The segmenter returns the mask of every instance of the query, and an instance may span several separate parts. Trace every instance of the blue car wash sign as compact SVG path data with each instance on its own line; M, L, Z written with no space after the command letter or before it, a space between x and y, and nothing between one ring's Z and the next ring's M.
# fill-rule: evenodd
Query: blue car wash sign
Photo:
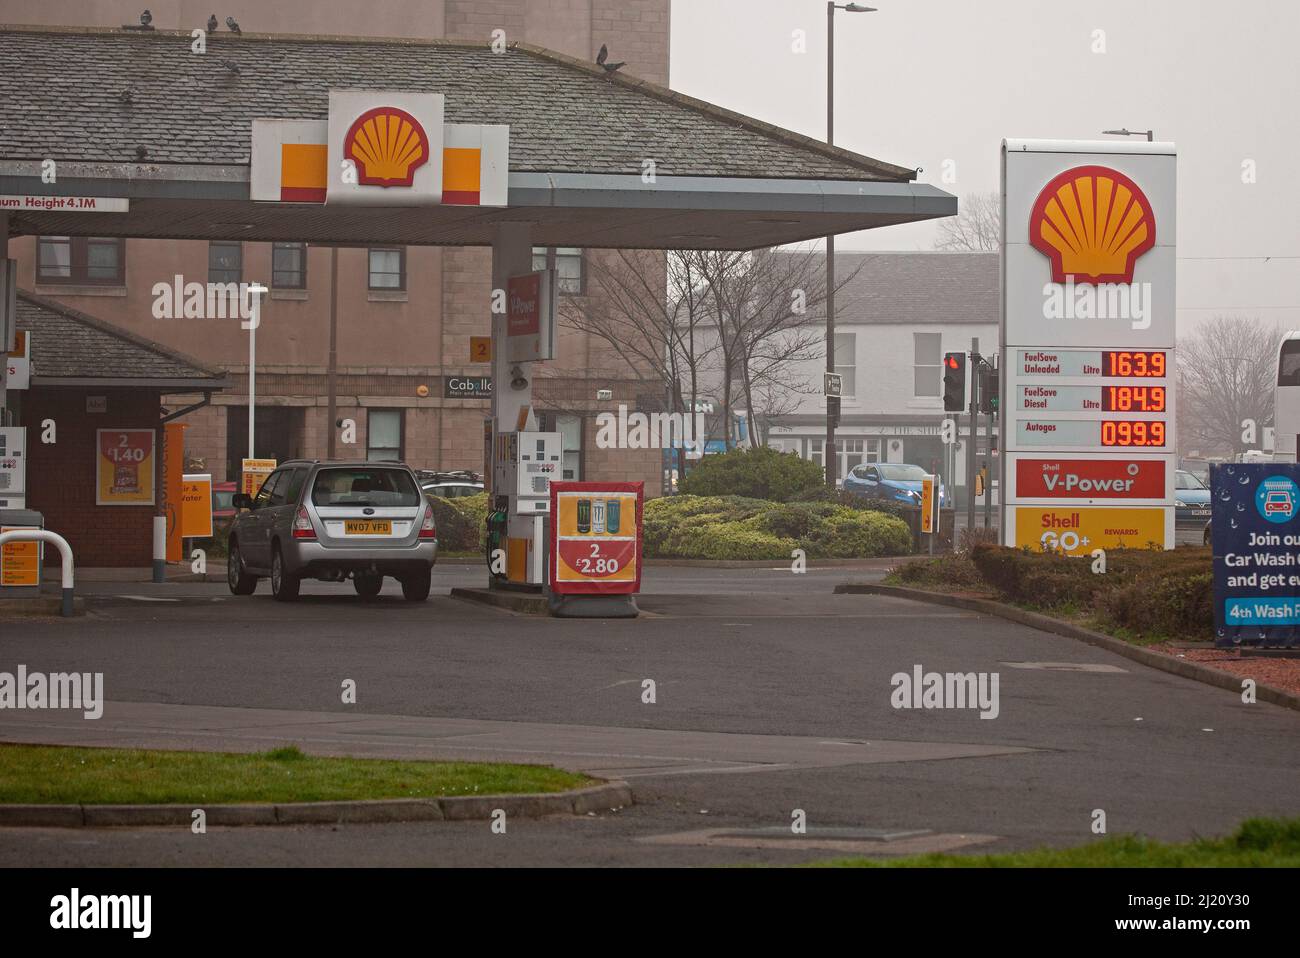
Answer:
M1293 646L1300 644L1300 465L1272 463L1214 465L1211 472L1214 585L1216 645L1223 647L1248 645Z

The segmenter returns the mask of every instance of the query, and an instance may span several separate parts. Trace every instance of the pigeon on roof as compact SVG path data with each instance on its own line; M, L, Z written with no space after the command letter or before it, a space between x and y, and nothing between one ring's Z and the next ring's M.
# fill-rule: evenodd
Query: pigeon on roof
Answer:
M607 73L611 73L615 72L625 65L625 61L613 63L607 63L608 53L607 45L603 44L600 49L596 58L596 63L601 66Z

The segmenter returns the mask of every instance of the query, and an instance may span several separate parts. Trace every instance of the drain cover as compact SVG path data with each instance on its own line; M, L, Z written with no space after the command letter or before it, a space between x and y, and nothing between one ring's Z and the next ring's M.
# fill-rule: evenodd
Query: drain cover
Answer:
M1128 670L1112 665L1093 663L1042 662L1002 662L1001 664L1015 669L1105 673L1124 673Z
M734 839L784 839L797 841L826 840L890 842L932 834L931 830L891 830L856 827L827 827L809 826L805 834L794 834L789 826L772 826L714 832L712 837Z

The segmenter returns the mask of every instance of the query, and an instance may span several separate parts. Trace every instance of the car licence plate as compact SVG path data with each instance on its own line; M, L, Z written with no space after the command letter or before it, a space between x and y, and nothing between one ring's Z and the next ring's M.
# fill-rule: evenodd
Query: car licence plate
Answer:
M354 520L350 519L344 521L344 535L392 535L392 520Z

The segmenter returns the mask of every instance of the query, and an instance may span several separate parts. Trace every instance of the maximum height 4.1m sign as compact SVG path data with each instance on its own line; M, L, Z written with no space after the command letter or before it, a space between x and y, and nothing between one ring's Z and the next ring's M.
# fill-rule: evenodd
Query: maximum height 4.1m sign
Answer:
M1173 547L1175 456L1175 262L1176 154L1172 143L1007 140L1002 147L1003 298L1000 330L1005 491L1001 529L1004 544L1082 556L1099 549Z

